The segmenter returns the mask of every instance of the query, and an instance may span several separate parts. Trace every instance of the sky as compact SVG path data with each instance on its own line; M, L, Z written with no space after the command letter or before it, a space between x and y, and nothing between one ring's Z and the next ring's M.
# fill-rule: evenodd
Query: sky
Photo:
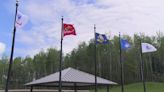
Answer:
M93 28L96 23L96 31L100 33L109 33L109 32L113 35L118 35L118 33L131 35L131 36L135 33L139 33L143 32L147 35L155 35L159 30L164 33L164 0L19 0L19 6L18 8L20 12L28 16L29 20L25 26L21 29L17 29L16 33L14 57L20 56L22 57L29 56L33 56L42 50L46 50L48 48L55 48L60 49L60 44L61 22L61 16L65 17L64 18L64 23L68 23L73 24L76 30L77 35L75 36L69 35L71 36L65 36L63 42L63 53L70 53L72 49L77 47L81 42L87 42L94 37ZM0 0L0 56L5 55L10 56L12 35L14 22L15 8L15 4L16 0Z

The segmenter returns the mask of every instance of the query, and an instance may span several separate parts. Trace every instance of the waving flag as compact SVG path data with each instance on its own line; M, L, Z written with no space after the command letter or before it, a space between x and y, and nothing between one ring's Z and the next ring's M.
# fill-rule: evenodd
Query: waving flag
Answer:
M76 32L74 26L71 24L63 24L64 28L63 32L64 36L69 35L76 35Z
M101 34L97 33L95 34L96 38L96 44L109 44L109 40L108 40L106 35L105 34Z
M28 17L20 12L18 11L16 16L16 20L15 25L17 28L21 28L22 27L27 23L28 19Z
M148 43L142 43L142 53L154 52L158 50L152 45Z
M125 50L130 48L131 47L130 43L126 40L125 39L121 39L121 49L124 49Z

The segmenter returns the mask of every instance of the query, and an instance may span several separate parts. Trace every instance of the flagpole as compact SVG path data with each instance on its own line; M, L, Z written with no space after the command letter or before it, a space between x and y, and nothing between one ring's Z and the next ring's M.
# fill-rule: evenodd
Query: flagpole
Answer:
M120 31L119 33L119 43L120 55L120 64L121 76L120 75L121 79L121 92L124 92L124 82L123 71L123 67L122 54L121 44L121 40Z
M96 53L97 53L96 48L96 25L94 25L94 30L95 42L93 43L95 43L94 47L95 51L94 49L95 52L94 55L95 67L95 92L97 92L97 59L96 58L97 54Z
M112 79L112 74L111 69L112 69L111 65L112 61L112 44L110 44L109 47L108 52L109 50L109 79Z
M18 5L18 2L20 1L17 0L16 3L15 17L14 22L14 26L13 33L12 44L10 58L9 65L9 69L8 70L6 83L5 92L8 92L8 88L10 77L12 67L13 59L14 49L15 41L16 29L16 25L15 27L17 13L19 3Z
M63 17L62 15L61 22L62 26L61 31L61 46L60 55L59 68L59 92L63 91L62 90L62 81L61 80L62 74L61 70L62 72L62 51L63 37Z
M141 37L140 39L140 56L141 60L140 65L141 65L140 68L141 72L139 73L141 73L141 77L143 84L144 92L146 92L146 86L144 74L144 66L143 57L142 50L142 46Z

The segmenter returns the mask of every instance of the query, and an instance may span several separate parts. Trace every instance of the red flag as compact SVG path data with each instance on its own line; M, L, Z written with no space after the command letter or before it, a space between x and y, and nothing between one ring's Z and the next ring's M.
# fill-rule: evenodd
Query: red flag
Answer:
M63 24L64 27L63 32L64 36L69 35L76 35L75 29L72 24Z

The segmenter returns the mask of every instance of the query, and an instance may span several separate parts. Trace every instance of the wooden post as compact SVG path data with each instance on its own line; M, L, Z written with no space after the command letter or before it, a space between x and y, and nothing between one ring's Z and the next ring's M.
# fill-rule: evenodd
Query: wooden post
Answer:
M107 85L107 92L109 92L109 85Z
M74 92L77 92L77 86L75 82L74 85Z
M30 92L33 92L33 86L30 87Z

